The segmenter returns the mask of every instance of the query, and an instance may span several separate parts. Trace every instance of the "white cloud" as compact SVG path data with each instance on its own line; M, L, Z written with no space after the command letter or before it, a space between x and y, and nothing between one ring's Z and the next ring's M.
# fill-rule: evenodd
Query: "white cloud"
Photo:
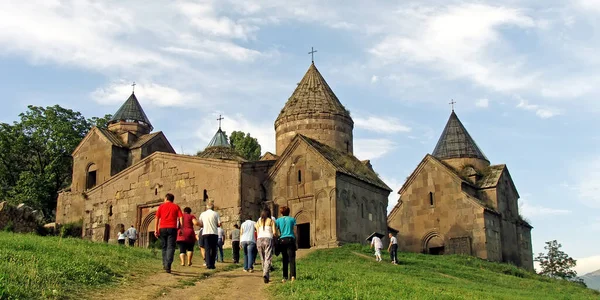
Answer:
M577 273L579 277L586 274L600 269L600 255L596 255L594 256L580 258L576 258L577 262L577 266L574 269Z
M381 117L369 116L365 118L360 116L357 116L353 118L355 126L358 128L376 132L388 133L409 132L413 129L405 125L401 124L399 120L395 118L391 117Z
M372 75L371 79L371 83L376 83L378 80L379 79L378 76L374 75Z
M354 155L358 158L362 160L366 160L367 159L372 160L383 156L394 149L396 144L392 141L388 139L354 139Z
M388 201L387 214L388 212L388 215L398 202L399 198L399 196L398 192L402 186L403 182L394 177L390 177L382 176L382 180L392 189L389 196L388 197Z
M163 107L174 106L183 106L189 98L185 98L179 90L173 88L150 82L151 83L136 83L135 90L136 96L141 103L149 103L152 105ZM91 97L97 102L101 104L120 104L124 102L131 93L132 87L124 81L121 81L112 83L106 87L97 89L91 93Z
M482 86L501 91L509 91L528 87L537 78L538 74L524 72L522 59L516 55L500 32L500 27L532 28L536 26L536 21L519 9L481 4L463 4L439 8L419 7L399 10L397 17L408 22L407 31L387 35L383 40L370 49L370 53L384 63L390 64L405 61L426 65L443 72L449 77L467 78ZM506 59L498 54L505 54Z
M571 214L572 212L569 210L565 209L551 208L543 206L530 203L530 201L525 199L519 199L519 213L528 218L533 218L550 216L563 215Z
M485 108L489 107L489 100L486 98L481 98L483 99L479 99L475 102L475 106L478 107Z
M586 163L579 164L576 169L571 171L577 176L578 181L575 187L578 194L578 197L581 203L589 207L600 208L600 158L582 160Z
M517 96L518 97L516 98L520 100L516 107L524 110L531 111L535 112L536 115L541 118L544 119L550 118L560 114L560 112L558 109L545 106L536 105L534 104L530 104L525 100Z

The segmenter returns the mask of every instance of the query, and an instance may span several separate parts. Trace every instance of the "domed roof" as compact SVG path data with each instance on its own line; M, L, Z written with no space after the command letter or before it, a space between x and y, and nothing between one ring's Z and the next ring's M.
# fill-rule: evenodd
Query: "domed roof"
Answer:
M242 161L247 161L237 153L231 146L228 141L226 133L219 128L209 143L205 150L197 154L197 157L206 158L220 159Z
M126 101L113 116L110 121L110 123L116 123L114 122L124 121L128 122L133 121L142 123L147 125L152 132L153 127L141 106L134 93L129 97Z
M449 119L432 154L434 156L440 159L461 158L477 158L490 162L477 145L466 129L458 118L453 110Z
M312 63L304 76L278 116L276 123L285 118L305 114L317 116L320 114L326 114L339 115L347 118L352 122L349 113L341 103L313 63Z

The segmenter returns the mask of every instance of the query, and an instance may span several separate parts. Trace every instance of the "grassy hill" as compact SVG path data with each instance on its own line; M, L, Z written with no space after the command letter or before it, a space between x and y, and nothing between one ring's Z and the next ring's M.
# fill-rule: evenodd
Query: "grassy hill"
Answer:
M399 253L400 265L393 265L385 261L377 264L368 248L357 245L347 245L341 248L316 251L298 263L297 269L299 280L291 283L273 285L270 290L278 299L596 299L600 298L600 293L571 282L555 280L540 276L506 264L492 263L471 257L459 256L434 256L410 253ZM276 280L282 277L278 268Z
M0 232L0 299L61 299L81 294L92 288L97 288L107 284L114 283L130 276L139 276L145 273L159 271L161 265L160 252L155 256L152 252L146 249L123 247L68 238L48 237Z

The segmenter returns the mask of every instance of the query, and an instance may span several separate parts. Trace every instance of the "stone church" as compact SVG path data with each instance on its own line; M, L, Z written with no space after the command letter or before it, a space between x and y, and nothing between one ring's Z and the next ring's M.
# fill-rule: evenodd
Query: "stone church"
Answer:
M204 151L196 156L176 154L163 132L152 132L153 126L133 93L115 114L106 129L93 127L73 152L73 177L71 187L61 192L58 197L56 223L83 222L83 237L96 241L115 241L118 228L134 225L140 232L139 246L147 246L154 241L155 212L167 193L174 193L177 205L190 207L195 215L203 212L206 200L214 201L216 210L222 215L223 227L227 231L247 218L257 219L262 208L270 207L276 216L279 206L289 206L298 224L300 248L330 247L349 242L361 242L372 232L385 232L387 228L386 211L390 189L377 175L368 161L359 161L353 154L353 120L313 63L310 67L281 111L275 122L276 140L276 154L267 153L258 161L246 161L233 150L220 126Z
M389 214L388 223L389 229L398 232L399 250L404 251L437 254L463 254L472 255L492 261L507 262L533 271L533 263L531 239L531 227L519 214L518 201L519 195L505 164L492 165L469 134L453 110L432 155L427 154L408 178L398 193L400 197L398 203Z

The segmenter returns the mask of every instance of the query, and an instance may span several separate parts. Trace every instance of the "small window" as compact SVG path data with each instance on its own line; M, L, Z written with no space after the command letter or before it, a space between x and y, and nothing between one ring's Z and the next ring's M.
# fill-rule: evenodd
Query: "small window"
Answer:
M203 202L206 202L207 201L209 197L208 196L207 191L205 188L203 191Z
M434 206L434 199L433 192L429 192L429 198L430 206Z
M302 181L302 175L301 170L298 170L298 183L301 183Z
M158 188L155 188L155 196L158 195Z
M92 164L88 166L87 172L86 185L86 189L90 189L96 186L97 180L97 166L94 164Z
M109 210L109 216L112 216L113 214L113 207L114 206L110 205Z
M364 204L361 203L361 218L362 218L366 217L364 215Z

